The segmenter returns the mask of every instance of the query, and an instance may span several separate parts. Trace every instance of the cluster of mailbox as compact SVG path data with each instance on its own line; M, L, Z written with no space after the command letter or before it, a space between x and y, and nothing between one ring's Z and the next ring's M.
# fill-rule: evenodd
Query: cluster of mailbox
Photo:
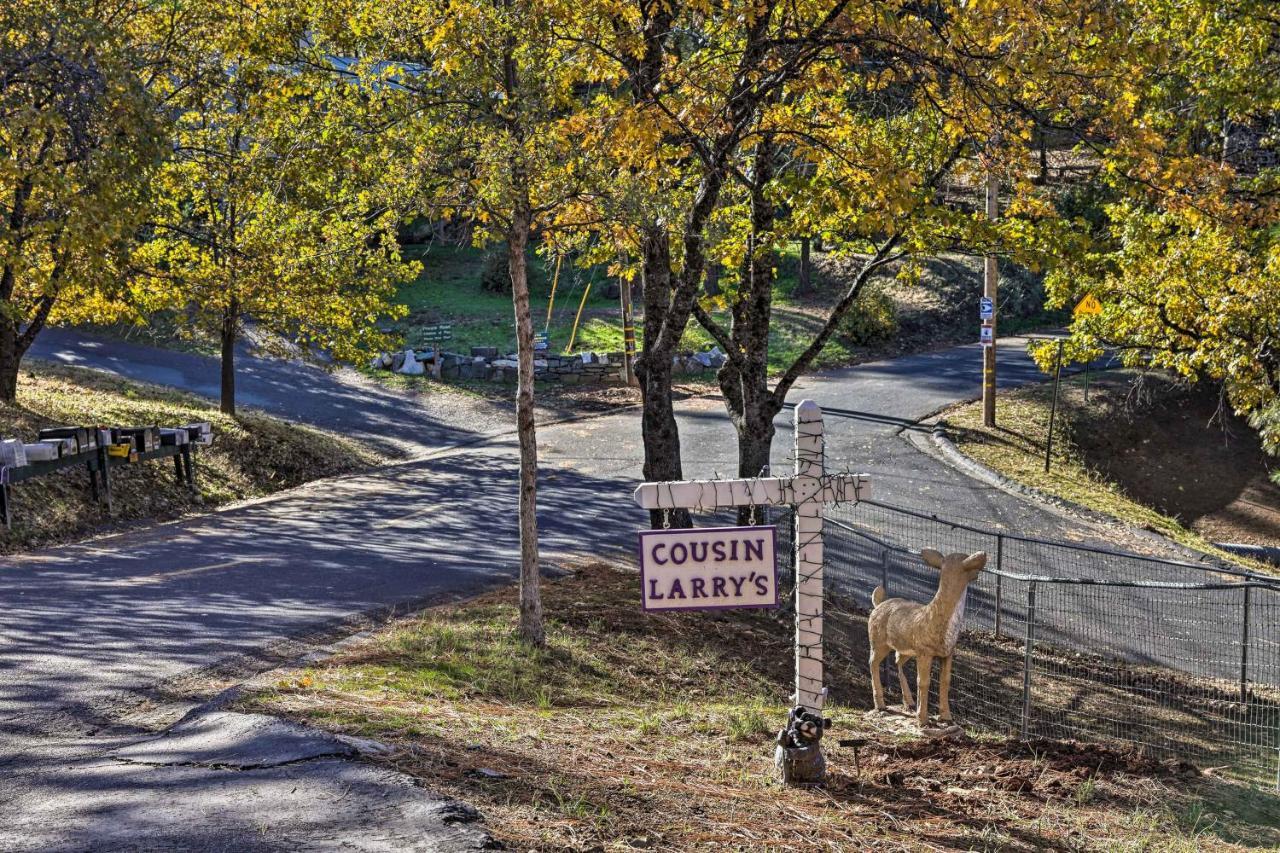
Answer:
M108 456L135 458L137 454L153 452L165 446L180 446L190 444L210 444L212 440L212 425L208 422L200 422L172 428L163 428L156 426L132 427L58 427L40 430L36 443L25 443L18 439L0 440L0 465L10 468L20 468L33 463L54 461L65 458L79 456L104 448Z

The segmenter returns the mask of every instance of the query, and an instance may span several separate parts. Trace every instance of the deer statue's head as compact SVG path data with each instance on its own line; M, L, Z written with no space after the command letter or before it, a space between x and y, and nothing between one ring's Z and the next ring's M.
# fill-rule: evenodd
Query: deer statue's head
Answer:
M950 588L958 591L963 589L978 576L987 563L987 554L981 551L970 555L962 553L953 553L945 556L937 550L926 548L920 553L926 564L939 570L940 574L939 584L940 588Z

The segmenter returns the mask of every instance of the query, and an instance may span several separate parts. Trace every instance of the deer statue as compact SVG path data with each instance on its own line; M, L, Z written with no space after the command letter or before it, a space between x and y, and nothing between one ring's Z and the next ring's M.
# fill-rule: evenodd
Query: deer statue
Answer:
M868 629L874 705L877 711L885 711L884 691L880 675L880 663L893 650L905 708L909 709L914 700L904 672L905 660L916 658L918 703L917 715L920 728L927 728L931 668L935 658L941 658L939 678L939 718L946 723L950 722L949 690L954 649L962 627L965 594L968 586L985 567L987 560L985 551L969 555L954 553L946 556L933 549L924 549L921 554L925 563L940 571L938 589L929 604L921 604L900 598L885 598L884 586L877 586L872 595L873 609L868 618Z

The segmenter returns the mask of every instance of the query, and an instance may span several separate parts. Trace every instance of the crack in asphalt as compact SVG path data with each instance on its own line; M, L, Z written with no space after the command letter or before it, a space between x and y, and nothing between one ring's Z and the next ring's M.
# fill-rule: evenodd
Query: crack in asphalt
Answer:
M346 751L337 751L310 755L292 759L254 763L239 764L226 762L209 762L188 760L167 762L161 761L150 761L110 756L112 761L124 765L154 768L186 768L216 770L235 772L249 772L298 765L322 759L333 759L350 760L360 758L360 753L354 749Z

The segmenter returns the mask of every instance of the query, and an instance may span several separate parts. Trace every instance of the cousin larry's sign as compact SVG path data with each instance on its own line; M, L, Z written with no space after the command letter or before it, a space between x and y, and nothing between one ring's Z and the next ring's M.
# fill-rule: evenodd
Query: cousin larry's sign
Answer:
M777 607L779 603L776 555L776 526L752 526L718 528L653 530L640 532L640 565L644 610L670 610Z

